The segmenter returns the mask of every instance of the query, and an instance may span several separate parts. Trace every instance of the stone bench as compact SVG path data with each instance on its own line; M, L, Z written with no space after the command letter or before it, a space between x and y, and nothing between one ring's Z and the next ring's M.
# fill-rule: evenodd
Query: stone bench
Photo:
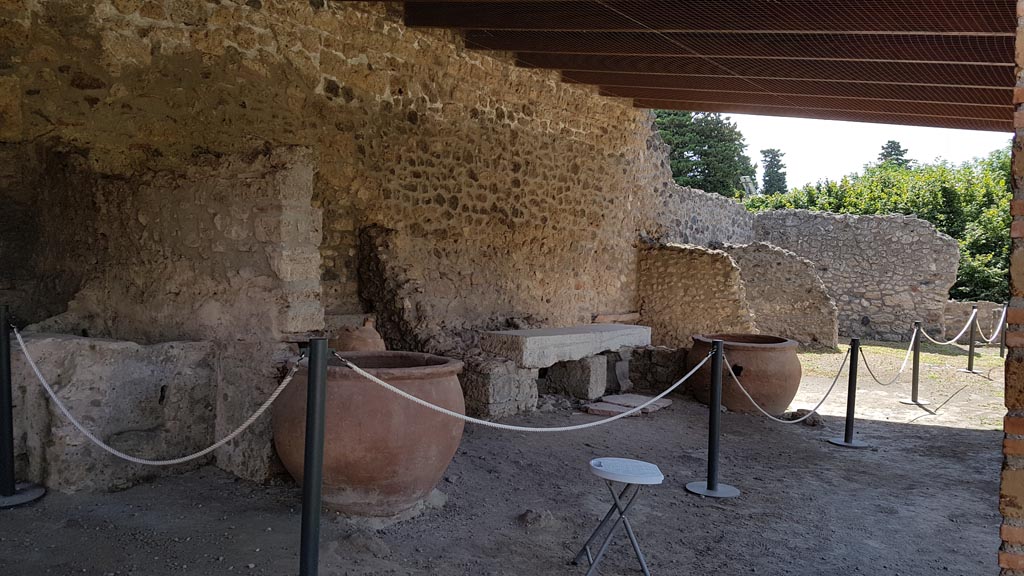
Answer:
M532 369L547 368L559 362L577 360L624 347L641 347L651 345L651 328L646 326L611 324L591 324L573 327L481 332L479 344L480 348L487 353L514 361L518 367Z

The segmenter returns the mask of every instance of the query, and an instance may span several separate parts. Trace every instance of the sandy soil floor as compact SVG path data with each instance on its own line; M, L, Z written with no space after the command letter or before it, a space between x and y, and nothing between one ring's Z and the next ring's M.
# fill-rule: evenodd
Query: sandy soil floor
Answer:
M937 406L952 395L935 416L895 401L909 393L908 383L884 389L861 380L857 434L874 446L869 450L836 449L823 440L841 434L845 401L844 383L823 408L825 427L774 424L756 416L723 414L722 480L741 488L743 496L730 500L703 499L684 492L684 483L704 477L706 450L706 408L686 398L655 414L573 434L529 435L471 426L439 489L448 503L415 519L375 532L326 515L322 535L322 575L404 574L469 575L583 574L586 569L566 564L610 504L605 487L587 471L587 460L600 456L636 457L657 463L667 475L666 483L643 494L631 515L654 574L733 575L995 575L998 542L998 483L1001 458L1002 374L994 351L986 351L977 364L995 379L955 373L967 360L963 353L927 354L921 393ZM115 494L67 496L53 493L34 506L0 512L0 575L277 575L296 574L300 493L294 485L260 486L238 480L210 467L186 475L163 479ZM842 355L806 354L803 358L807 376L794 408L813 405L830 382ZM624 535L620 535L602 566L604 575L640 573ZM547 426L588 421L595 417L560 410L514 417L510 422ZM865 348L880 373L892 374L903 356L899 346L878 345Z

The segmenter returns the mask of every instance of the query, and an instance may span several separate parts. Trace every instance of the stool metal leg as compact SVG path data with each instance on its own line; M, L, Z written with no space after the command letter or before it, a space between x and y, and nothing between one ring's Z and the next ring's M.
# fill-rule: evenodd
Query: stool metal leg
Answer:
M625 529L636 554L642 570L645 576L651 576L644 557L635 534L628 518L625 514L625 512L619 499L616 495L612 485L609 481L608 486L616 507L620 512ZM639 486L637 486L637 494L639 491Z
M618 504L613 504L613 509L619 512L618 516L612 525L602 544L593 560L592 564L586 574L586 576L592 576L597 573L598 565L606 552L617 530L619 525L625 518L625 514L630 508L635 501L639 493L639 486L637 485L631 499L624 508L620 508ZM612 484L608 482L610 489Z
M583 547L571 562L573 564L578 564L585 556L592 565L593 559L590 552L590 547L604 528L611 522L613 516L617 510L615 504L609 508L607 513L598 526L593 532ZM619 500L624 499L628 491L634 485L626 485L619 495ZM638 488L629 499L629 505L636 496Z

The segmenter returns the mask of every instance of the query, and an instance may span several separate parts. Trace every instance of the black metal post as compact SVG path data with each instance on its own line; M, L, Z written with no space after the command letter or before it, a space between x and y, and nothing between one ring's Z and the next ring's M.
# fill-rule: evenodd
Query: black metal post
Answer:
M45 495L45 488L36 484L16 482L14 452L12 371L9 308L6 304L0 307L0 510L29 503Z
M855 440L854 435L855 410L857 387L857 383L860 348L860 342L859 338L852 338L850 344L848 387L847 407L844 437L841 439L832 439L828 441L834 445L852 448L866 448L868 444Z
M920 350L923 332L920 321L915 321L914 326L912 361L912 389L911 398L899 401L904 404L917 405L926 405L931 402L919 399L920 367Z
M1000 332L999 340L1000 344L999 352L1000 358L1005 357L1006 335L1008 324L1008 311L1009 303L1005 303L1004 312L1001 318L1001 324L998 328Z
M11 364L11 351L9 327L8 321L9 309L7 305L2 305L0 309L0 497L13 497L16 491L13 434L13 406Z
M712 340L713 352L711 367L709 413L708 460L706 481L692 482L686 485L686 489L692 493L717 498L727 498L739 496L741 491L732 486L718 483L719 458L720 446L720 431L724 344L723 340Z
M309 345L303 485L301 538L300 547L300 576L314 576L318 575L319 556L320 524L325 415L326 380L328 357L328 342L326 338L313 338Z
M968 372L974 373L974 361L976 337L977 315L977 305L972 305L972 316L973 320L970 325L969 334L969 351L967 371Z

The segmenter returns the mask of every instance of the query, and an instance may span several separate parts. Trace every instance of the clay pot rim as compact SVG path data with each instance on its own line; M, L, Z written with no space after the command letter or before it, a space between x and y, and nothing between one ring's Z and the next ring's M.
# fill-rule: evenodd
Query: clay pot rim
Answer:
M385 381L398 380L423 380L456 376L462 372L464 365L462 361L446 357L426 353L403 351L338 351L339 355L351 361L372 375ZM403 367L369 368L362 366L360 360L383 357L403 358L424 363L422 365ZM328 379L335 378L346 378L359 377L349 368L345 366L332 354L328 360ZM301 360L300 366L308 367L308 358ZM293 361L289 361L289 366L293 365Z
M796 349L800 346L797 341L778 336L766 334L734 333L725 333L723 334L693 335L693 340L711 346L713 340L723 340L725 349L759 351L791 349ZM763 340L761 342L749 340Z

